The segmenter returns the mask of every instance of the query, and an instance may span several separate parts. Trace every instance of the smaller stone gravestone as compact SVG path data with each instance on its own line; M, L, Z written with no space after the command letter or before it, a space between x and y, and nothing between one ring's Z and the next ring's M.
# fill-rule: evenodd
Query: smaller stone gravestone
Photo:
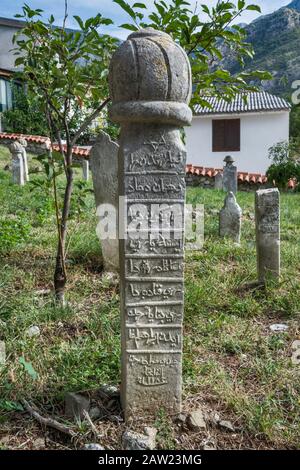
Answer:
M6 346L4 341L0 341L0 365L4 365L6 361Z
M231 192L229 192L224 201L224 206L220 212L219 225L219 232L221 237L228 237L232 239L236 243L240 243L241 232L241 228L242 210L236 201L235 195Z
M89 179L89 160L85 159L83 159L81 164L82 166L82 176L84 181L88 181Z
M215 189L222 190L223 188L223 175L220 171L215 177L214 186Z
M257 258L258 277L260 282L265 282L267 276L271 276L275 279L279 279L280 273L280 194L277 188L261 190L256 191L255 202L256 234Z
M97 215L100 215L101 205L108 204L112 206L115 210L115 223L117 231L115 239L109 238L101 240L102 251L104 263L104 269L107 271L119 271L119 253L118 230L118 155L119 147L117 143L113 142L108 134L101 132L91 150L90 157L90 161L97 211Z
M25 184L25 173L24 169L23 152L23 148L21 144L19 142L15 141L9 147L10 151L12 155L12 175L13 183L16 184L21 185L21 186Z
M233 165L234 161L232 157L230 156L226 156L224 160L225 164L225 165L223 169L223 189L227 192L232 192L236 195L238 187L237 180L237 167Z
M22 153L24 172L24 178L25 182L29 181L28 161L27 157L26 146L27 148L27 143L26 139L22 138L19 138L18 141L22 146L23 148L23 153Z

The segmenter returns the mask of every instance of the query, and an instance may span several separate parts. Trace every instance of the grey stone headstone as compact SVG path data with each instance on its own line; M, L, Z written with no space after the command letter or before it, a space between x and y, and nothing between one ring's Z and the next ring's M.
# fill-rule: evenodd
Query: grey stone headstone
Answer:
M27 143L26 139L22 138L19 138L18 141L22 146L23 148L22 157L23 159L24 175L25 182L29 181L29 177L28 162L26 147L27 147Z
M220 171L215 177L214 186L215 189L222 190L223 188L223 175Z
M112 120L121 124L119 160L119 195L124 197L122 207L127 239L120 239L120 287L122 334L122 370L121 399L126 419L131 416L154 416L161 407L170 413L179 413L181 408L182 361L182 331L184 296L183 266L185 177L186 153L181 137L180 128L191 123L192 113L188 105L191 94L191 72L188 58L179 45L175 44L168 34L148 28L134 33L119 47L112 59L109 78L112 103L110 114ZM174 221L179 212L180 218L176 233L171 229L171 237L161 228L164 217Z
M13 183L19 185L23 186L25 183L25 172L24 168L23 149L22 145L19 142L15 141L9 147L10 151L12 155L12 177Z
M84 181L89 181L89 160L85 159L82 159L81 166L82 164L82 177Z
M280 194L278 188L256 191L255 200L256 235L258 278L260 282L264 282L268 276L270 276L278 280L280 276Z
M241 231L242 210L236 201L235 195L231 192L225 197L224 206L220 211L219 224L219 232L221 237L228 237L232 239L236 243L240 243Z
M0 365L4 365L6 361L6 346L4 341L0 341Z
M227 192L232 192L236 194L238 189L237 172L237 167L233 165L234 160L233 160L231 156L228 156L224 158L225 165L223 169L223 190Z
M108 134L101 132L91 150L90 155L90 162L97 210L103 204L111 204L115 209L116 218L115 223L118 228L118 155L119 147L117 143L113 142ZM115 239L102 239L101 242L105 271L119 271L119 248L118 233Z

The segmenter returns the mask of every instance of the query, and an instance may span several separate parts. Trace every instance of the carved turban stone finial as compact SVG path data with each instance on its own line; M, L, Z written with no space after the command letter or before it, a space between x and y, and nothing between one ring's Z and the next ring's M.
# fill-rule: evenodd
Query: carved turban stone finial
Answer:
M191 80L191 70L189 60L185 52L168 34L149 28L145 28L130 35L126 41L118 48L111 61L109 79L112 102L111 119L117 122L123 122L127 120L131 122L159 122L180 125L191 124L192 114L188 106L191 96L192 85Z
M27 143L26 139L25 139L22 137L21 136L18 140L19 143L25 148L27 147Z
M21 144L17 141L15 141L11 143L9 147L10 151L12 154L17 153L21 153L23 152L23 148Z

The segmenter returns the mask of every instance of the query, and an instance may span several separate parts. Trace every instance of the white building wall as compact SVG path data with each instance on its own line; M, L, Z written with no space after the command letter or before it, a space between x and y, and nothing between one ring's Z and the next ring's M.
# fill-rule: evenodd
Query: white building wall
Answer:
M18 69L14 65L16 57L13 50L17 46L13 44L13 38L14 34L18 31L18 28L11 27L2 25L0 25L0 69L8 70L9 71L14 71Z
M271 162L268 158L268 149L273 145L281 141L288 141L289 137L289 111L284 111L280 112L272 112L258 113L205 116L194 116L191 127L186 127L187 163L199 166L218 168L222 168L224 159L227 154L232 155L235 161L239 171L258 173L265 173ZM212 152L212 119L234 119L241 118L241 148L240 152Z

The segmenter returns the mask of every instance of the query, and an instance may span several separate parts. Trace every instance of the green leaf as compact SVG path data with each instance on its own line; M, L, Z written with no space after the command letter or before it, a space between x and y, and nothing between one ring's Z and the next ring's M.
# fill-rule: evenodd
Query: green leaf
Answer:
M134 3L132 7L133 8L147 9L146 5L142 3Z
M83 28L84 30L84 25L83 21L79 16L75 15L73 17L76 21L82 30Z
M15 66L18 66L23 64L24 62L24 57L20 57L16 58L15 62Z
M0 399L0 410L5 411L23 411L24 409L22 405L17 402L13 401L4 400Z
M120 26L120 27L128 30L134 31L138 31L138 27L134 25L130 24L123 24L121 25Z
M19 363L24 366L25 371L29 374L32 379L35 380L38 378L38 374L37 373L30 362L27 362L23 356L21 357L19 357Z
M245 7L245 0L238 0L238 9L241 10Z
M210 13L210 11L208 6L204 4L202 4L201 7L203 12L207 14L208 16Z
M246 8L246 10L252 11L256 11L260 13L261 13L261 7L258 5L250 4L252 5L248 5Z
M125 0L113 0L113 2L118 4L122 9L128 13L131 18L135 20L136 16L136 14L129 4L124 1Z

